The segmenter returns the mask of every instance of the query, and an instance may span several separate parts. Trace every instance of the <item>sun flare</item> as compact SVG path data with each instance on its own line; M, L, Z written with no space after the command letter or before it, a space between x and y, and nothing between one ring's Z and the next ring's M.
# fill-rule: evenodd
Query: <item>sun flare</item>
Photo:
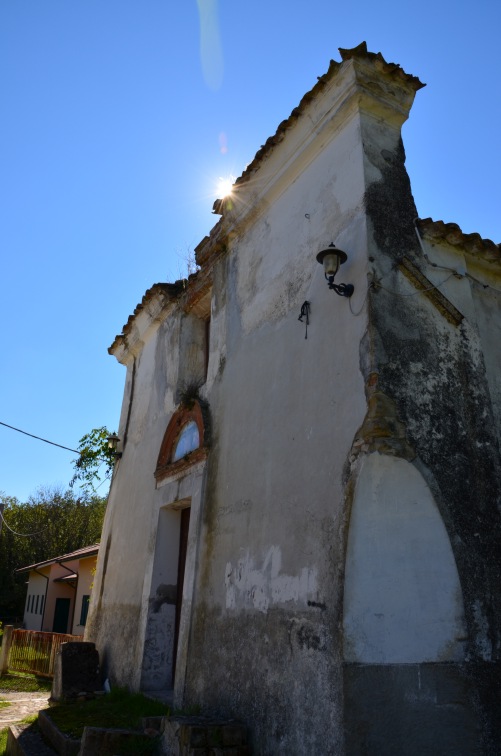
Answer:
M226 177L220 177L217 184L216 189L217 199L223 199L228 196L232 194L232 188L235 180L235 176L230 175Z

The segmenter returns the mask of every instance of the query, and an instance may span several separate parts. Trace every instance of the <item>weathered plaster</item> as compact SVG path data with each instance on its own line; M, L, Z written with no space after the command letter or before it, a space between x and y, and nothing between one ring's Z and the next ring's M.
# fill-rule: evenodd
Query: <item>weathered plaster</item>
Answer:
M485 743L495 742L495 702L489 686L500 650L499 445L500 391L497 342L490 329L499 290L499 276L481 266L498 259L495 245L483 243L480 273L472 249L450 249L441 236L439 252L426 239L420 240L400 132L421 82L362 46L343 54L259 152L237 183L231 200L215 203L222 218L195 251L202 271L171 289L152 288L111 349L129 368L119 433L124 454L116 466L103 535L89 635L98 644L106 671L115 681L135 688L167 679L169 672L178 535L176 507L191 505L191 512L174 691L176 706L200 705L204 711L249 722L256 753L373 753L380 734L371 707L375 680L380 682L392 753L407 753L398 713L410 734L439 723L440 701L456 706L451 722L459 723L464 708L465 736L478 739L479 722L484 723ZM153 474L165 431L185 392L196 385L213 421L207 459L155 483ZM328 290L314 254L332 241L349 253L337 279L356 287L350 302ZM415 281L430 280L464 318L459 325L446 318ZM211 336L208 370L204 375L203 340L210 291ZM297 315L304 300L312 304L307 338ZM436 686L440 700L419 692L426 665L426 692ZM410 260L414 281L402 274L402 258ZM428 262L434 252L448 273ZM495 287L484 302L482 283ZM477 283L460 272L466 267L479 278ZM418 704L391 708L394 699ZM445 725L436 736L441 743L449 727Z
M459 661L464 659L466 634L461 587L448 535L430 490L419 472L409 461L375 453L364 457L360 464L351 515L345 572L344 607L344 656L347 661L369 663L408 663L438 661Z
M234 566L230 561L226 566L225 576L226 596L226 609L233 609L253 608L265 613L272 605L292 602L306 606L309 598L315 598L318 590L316 568L301 567L297 575L286 575L281 570L281 550L279 546L271 546L260 565L256 566L255 561L250 555L248 549Z

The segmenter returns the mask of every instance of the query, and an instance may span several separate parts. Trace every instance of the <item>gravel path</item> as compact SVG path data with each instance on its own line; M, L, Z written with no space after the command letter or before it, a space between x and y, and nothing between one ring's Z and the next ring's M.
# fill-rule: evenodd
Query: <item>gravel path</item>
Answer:
M19 722L27 716L35 714L40 710L48 707L48 703L49 693L31 692L2 691L0 694L0 700L11 702L10 706L0 708L0 729L10 726Z

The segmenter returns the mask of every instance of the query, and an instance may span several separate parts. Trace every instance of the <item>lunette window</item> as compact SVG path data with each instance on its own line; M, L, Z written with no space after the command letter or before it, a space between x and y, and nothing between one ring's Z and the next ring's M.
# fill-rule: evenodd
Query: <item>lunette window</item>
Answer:
M171 462L175 462L182 458L187 454L196 449L199 448L200 442L199 432L197 424L193 419L184 425L175 444Z

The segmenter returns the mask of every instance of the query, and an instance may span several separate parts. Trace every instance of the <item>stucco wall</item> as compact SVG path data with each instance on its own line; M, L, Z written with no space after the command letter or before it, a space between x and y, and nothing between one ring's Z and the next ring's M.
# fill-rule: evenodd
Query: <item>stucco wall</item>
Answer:
M366 325L365 315L353 316L346 301L329 291L313 253L333 239L353 251L339 278L356 285L354 304L359 310L365 294L365 219L359 206L364 190L356 148L360 137L356 119L338 138L254 224L244 238L237 240L216 273L219 293L212 314L224 334L225 363L208 395L214 424L205 502L200 561L185 700L212 706L222 713L243 717L251 710L261 752L314 752L319 746L318 716L330 734L333 749L339 747L341 699L338 681L340 596L341 587L335 575L342 569L343 467L355 432L365 413L365 399L359 365L359 347ZM297 319L302 301L310 300L312 308L308 337ZM349 171L354 185L341 193L335 181L337 171ZM211 699L210 688L220 691L217 700ZM341 205L352 207L349 215L339 211Z
M428 486L445 527L459 577L464 611L464 634L451 633L451 640L464 638L464 658L451 666L416 667L415 675L426 674L444 705L456 706L453 722L466 753L496 753L500 740L495 689L499 689L499 636L501 621L499 585L501 533L499 515L500 485L497 380L494 368L499 352L489 335L499 329L500 313L487 303L499 297L499 274L462 248L458 237L454 244L419 242L415 226L416 213L407 176L403 170L403 147L397 144L393 152L367 152L367 174L374 177L368 184L366 203L375 284L369 299L372 351L363 369L370 403L375 402L359 432L361 449L384 451L411 461ZM352 736L363 721L366 731L380 739L386 726L391 749L408 754L420 753L424 742L410 736L422 721L434 722L433 701L426 696L427 705L412 707L414 680L389 664L372 671L381 683L381 706L391 714L394 699L407 701L407 729L390 716L379 729L370 691L371 668L349 664L345 670L345 720ZM404 258L425 275L425 293L402 272ZM432 285L459 311L459 319L447 318ZM349 748L370 748L370 736L363 746L356 736ZM426 601L431 602L436 589L429 577ZM368 121L363 140L372 142L373 125ZM447 753L457 753L457 741L451 740ZM464 274L472 267L478 281ZM468 750L468 743L475 742L475 751ZM442 558L448 550L441 547Z
M177 706L200 705L204 712L240 718L250 724L257 754L383 753L378 714L382 707L393 753L415 754L433 744L408 735L440 720L431 690L455 710L438 738L445 743L447 726L458 731L447 753L462 742L489 749L495 741L494 709L488 690L499 651L499 471L497 466L500 385L496 367L500 350L489 321L497 315L498 287L483 296L470 279L432 267L424 256L425 248L444 265L467 266L466 257L444 245L438 252L416 238L416 216L400 133L417 87L416 81L365 56L350 56L309 107L308 117L298 117L228 204L200 278L212 285L211 313L195 302L197 278L169 302L152 293L111 349L128 368L120 426L123 454L116 464L105 521L86 637L97 643L105 676L136 689L166 689L172 679L181 508L191 507L173 697ZM206 459L155 480L154 472L168 422L187 395L203 403L208 434ZM335 280L356 286L350 302L329 290L314 254L333 241L349 253ZM464 318L453 324L401 271L403 257L430 277ZM209 364L206 379L204 352L205 319L211 316ZM297 318L305 300L311 304L309 328ZM381 708L371 706L374 680L381 687ZM413 704L394 708L394 698Z
M27 587L27 593L23 623L25 629L30 630L42 630L42 625L43 609L45 602L47 580L42 575L34 572L30 572ZM48 574L48 570L42 570L42 574ZM38 602L36 599L38 596Z
M176 523L176 510L166 508L184 498L194 507L199 500L203 467L187 481L180 480L157 488L154 473L160 449L169 419L178 405L182 393L192 381L196 384L204 370L204 342L205 328L203 321L195 322L193 317L178 311L151 331L135 362L129 365L119 434L126 439L123 455L116 467L102 535L99 563L92 595L86 637L96 641L101 652L103 669L118 683L144 689L164 689L171 685L172 663L168 651L173 641L173 594L177 581L178 528L164 527L164 519Z
M466 635L461 586L448 534L430 490L418 470L408 461L376 453L362 458L352 507L346 560L343 616L344 630L344 659L351 662L379 664L464 660Z
M75 598L75 608L73 622L72 634L77 635L84 635L85 626L80 624L82 605L82 599L84 595L90 596L92 592L95 570L97 561L96 557L90 557L92 558L79 560L75 567L78 572L78 580Z
M69 607L68 622L66 631L68 634L71 630L73 613L75 604L75 589L65 583L53 582L59 578L63 578L70 574L68 570L73 571L75 566L70 563L65 563L67 570L57 563L50 566L49 575L49 587L47 593L46 605L44 613L43 624L42 630L46 632L52 632L54 623L56 604L57 598L69 599Z
M165 581L158 566L159 515L179 499L184 484L192 510L179 655L186 658L186 683L177 684L184 671L176 672L176 695L186 702L208 702L214 684L222 690L218 710L241 716L271 696L276 702L287 688L291 697L270 710L274 732L289 731L294 739L301 728L289 728L291 720L305 721L315 715L319 695L325 698L333 734L340 740L339 629L341 587L335 576L342 567L343 468L353 437L365 414L365 399L358 353L367 322L362 307L367 289L363 169L358 115L352 114L332 141L298 175L233 244L214 272L209 372L201 393L209 405L212 424L206 483L203 464L193 483L174 480L156 488L153 473L165 429L185 385L199 374L201 333L184 314L174 312L153 331L130 367L120 432L128 438L115 472L99 558L107 571L98 570L87 637L96 640L106 669L118 683L160 688L156 674L163 665L157 641L169 645L173 618L169 602L159 602L158 589L176 583L171 575ZM356 285L353 307L363 311L358 317L350 313L349 302L329 291L314 254L333 239L351 251L339 279ZM313 302L308 337L297 315L305 298ZM263 664L269 671L263 680L262 665L255 665L254 639L264 631ZM199 536L193 514L194 500L205 485ZM263 733L270 727L267 709L262 707L259 723ZM303 732L304 748L315 743L315 734ZM154 631L156 607L165 639ZM189 615L191 573L194 609ZM175 545L172 549L170 572L174 575Z

